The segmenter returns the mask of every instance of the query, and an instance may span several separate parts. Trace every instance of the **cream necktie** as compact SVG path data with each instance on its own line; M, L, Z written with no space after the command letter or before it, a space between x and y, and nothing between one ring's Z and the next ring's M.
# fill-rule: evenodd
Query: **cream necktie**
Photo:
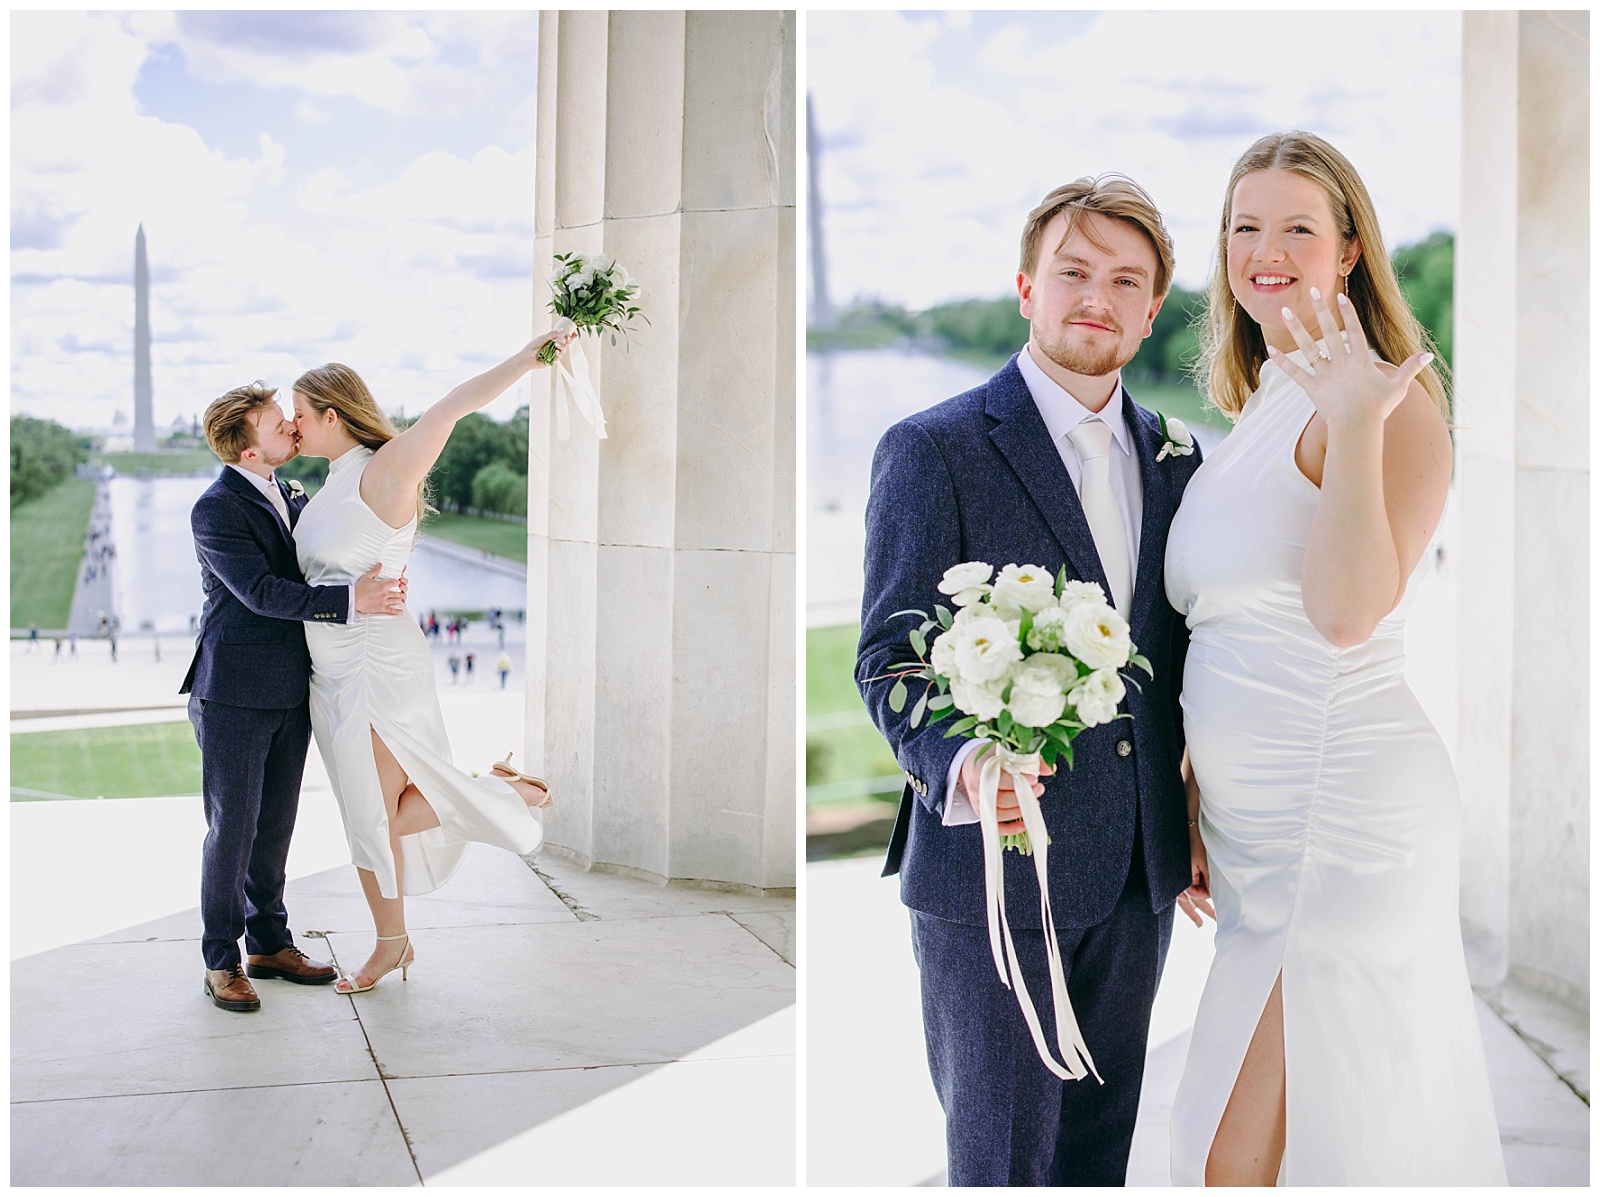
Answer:
M267 479L267 496L270 502L282 519L285 529L291 528L287 504L274 476Z
M1109 454L1112 435L1111 428L1099 419L1087 419L1078 423L1067 435L1079 452L1083 465L1079 489L1081 503L1109 586L1112 605L1124 616L1128 615L1132 588L1126 532L1120 506L1111 487Z

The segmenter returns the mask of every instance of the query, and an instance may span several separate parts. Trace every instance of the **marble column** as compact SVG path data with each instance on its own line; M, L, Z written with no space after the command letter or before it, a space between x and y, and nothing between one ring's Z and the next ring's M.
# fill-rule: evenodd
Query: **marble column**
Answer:
M1589 24L1587 11L1466 12L1463 19L1462 206L1456 265L1457 478L1461 504L1458 639L1460 665L1460 772L1464 819L1462 911L1475 983L1493 987L1514 970L1522 979L1586 1003L1589 968L1589 338Z
M579 422L566 442L554 437L553 398L538 379L530 438L528 752L548 775L557 799L546 820L547 848L587 863L659 878L783 890L795 885L795 769L795 26L792 12L559 12L540 16L534 331L546 328L552 256L570 250L600 251L622 262L643 286L640 304L649 319L626 345L583 340L611 436L600 442Z

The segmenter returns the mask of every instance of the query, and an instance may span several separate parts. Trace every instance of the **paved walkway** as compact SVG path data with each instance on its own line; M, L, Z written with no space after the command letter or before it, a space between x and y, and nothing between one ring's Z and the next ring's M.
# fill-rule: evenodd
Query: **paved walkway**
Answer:
M381 1184L792 1184L795 1171L794 901L673 886L580 869L547 853L530 861L477 845L447 887L407 903L417 959L404 983L396 972L363 996L263 980L260 1013L224 1013L202 996L196 899L203 820L198 797L12 803L11 1181L14 1185ZM82 661L69 666L12 646L12 731L182 718L175 691L189 654L169 638L157 663L148 638L128 637L116 666L103 642L81 643ZM316 750L311 751L285 897L298 942L311 954L350 968L364 961L372 932ZM456 760L485 765L522 741L521 662L506 691L481 673L473 685L440 686ZM473 628L467 642L494 645L494 632Z
M854 859L806 866L807 953L807 1182L812 1185L944 1185L943 1118L928 1075L920 1022L917 971L911 955L906 917L893 881L878 878L879 859ZM1514 1186L1589 1185L1589 1109L1523 1040L1480 1001L1479 1011L1508 1171ZM1183 1066L1193 1016L1212 956L1210 923L1204 933L1180 917L1154 1008L1144 1084L1127 1184L1168 1186L1168 1125L1172 1100ZM1587 1024L1584 1020L1582 1050L1587 1058Z

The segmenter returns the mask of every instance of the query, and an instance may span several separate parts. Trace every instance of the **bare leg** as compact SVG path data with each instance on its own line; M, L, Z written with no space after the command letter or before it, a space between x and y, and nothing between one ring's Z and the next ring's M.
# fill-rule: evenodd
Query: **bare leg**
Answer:
M440 825L438 817L419 790L413 784L374 728L371 733L374 758L388 816L391 852L394 864L397 893L403 893L403 866L399 841L401 836ZM357 868L358 876L373 916L377 936L400 937L406 932L403 896L388 898L382 895L373 871ZM377 975L395 965L410 947L406 940L391 939L376 943L369 959L354 976L357 986L368 986Z
M1286 1128L1286 1091L1281 972L1265 1005L1216 1134L1206 1163L1205 1182L1208 1186L1275 1186L1284 1151Z

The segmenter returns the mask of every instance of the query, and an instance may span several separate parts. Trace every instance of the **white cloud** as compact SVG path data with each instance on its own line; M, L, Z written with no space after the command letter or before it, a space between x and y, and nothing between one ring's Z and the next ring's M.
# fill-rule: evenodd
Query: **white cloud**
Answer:
M1457 220L1459 15L1450 13L1118 12L1102 13L1078 36L1045 35L1042 21L1022 12L990 33L937 15L814 13L808 21L810 85L825 149L821 170L833 299L872 294L918 307L956 297L1004 294L1010 287L1022 217L1042 194L1071 178L1116 170L1139 180L1162 207L1178 249L1178 282L1197 287L1207 274L1227 172L1239 153L1263 133L1297 127L1322 133L1351 158L1368 182L1390 241L1403 244ZM953 54L951 38L974 43Z
M131 410L134 230L145 225L151 266L152 365L157 425L197 412L215 395L258 376L284 388L308 366L341 359L360 371L386 406L416 410L527 341L530 332L533 165L530 110L534 65L529 14L436 17L371 14L18 14L12 26L12 409L85 426L108 424L115 409ZM208 78L251 78L299 91L280 126L240 128L250 149L224 152L190 127L142 110L134 89L152 49L177 43L191 70ZM296 138L341 128L322 123L353 99L392 111L449 103L490 113L471 147L416 144L411 158L374 159L354 145L340 168L309 175ZM509 122L524 121L531 135L514 154L493 145ZM525 385L489 410L502 418L528 397ZM314 34L322 48L312 56L294 47ZM475 63L490 63L494 72L464 83Z

